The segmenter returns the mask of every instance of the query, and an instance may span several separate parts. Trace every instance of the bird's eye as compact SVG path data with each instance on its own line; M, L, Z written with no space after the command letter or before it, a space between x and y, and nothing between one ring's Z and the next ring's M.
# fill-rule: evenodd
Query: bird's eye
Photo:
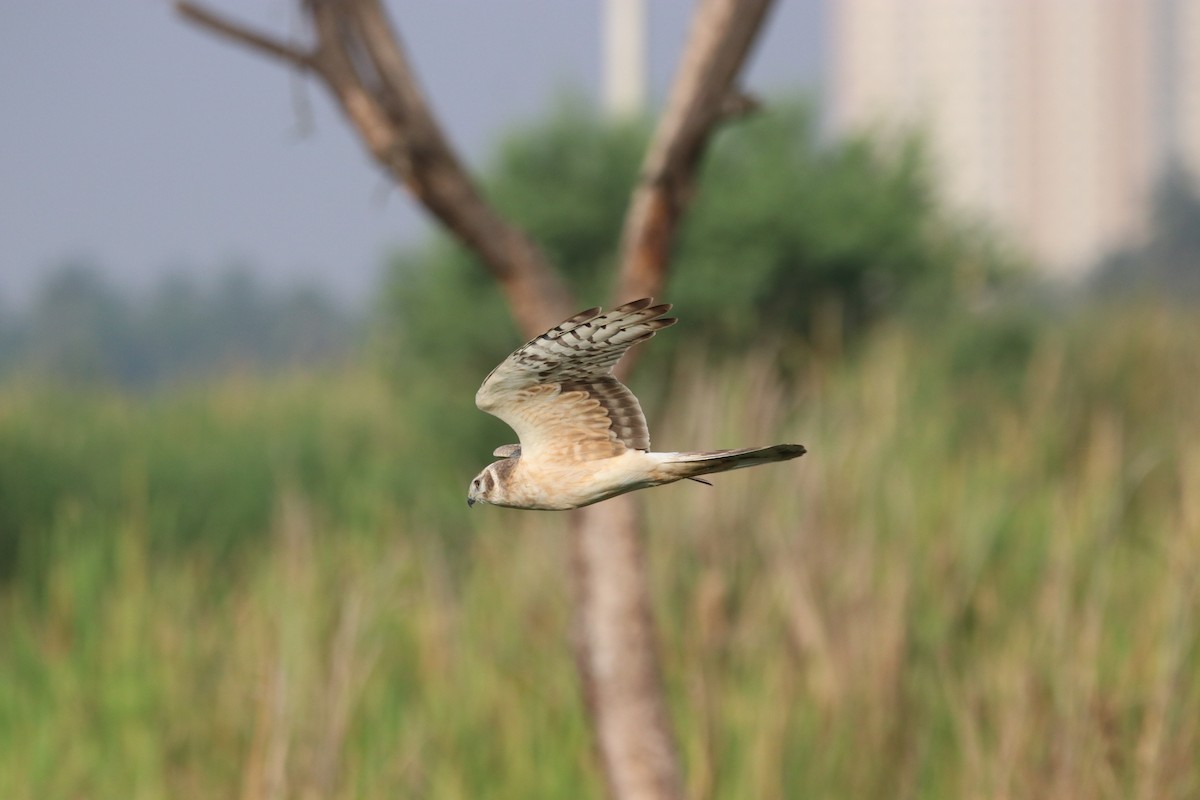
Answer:
M477 490L480 486L480 481L478 478L473 480L473 487Z

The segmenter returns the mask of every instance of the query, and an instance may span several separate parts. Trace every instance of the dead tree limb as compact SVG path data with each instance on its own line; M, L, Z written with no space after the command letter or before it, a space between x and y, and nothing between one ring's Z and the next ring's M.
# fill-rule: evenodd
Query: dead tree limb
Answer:
M620 268L616 293L618 301L660 294L665 282L675 235L691 198L699 162L714 131L723 120L751 111L755 102L741 92L736 82L774 0L703 0L694 15L686 48L665 110L646 154L622 234ZM622 366L628 370L628 358Z
M175 3L182 17L219 36L313 74L323 82L376 161L412 193L419 202L474 252L501 286L520 330L530 338L572 314L576 310L562 278L529 237L498 214L482 197L433 116L410 67L399 40L377 0L306 0L305 6L315 41L305 47L288 44L186 0Z
M302 47L254 30L186 0L176 0L182 17L218 36L271 57L322 80L374 159L479 258L504 291L516 322L527 336L534 336L576 311L562 278L533 242L486 203L430 111L396 33L379 0L301 0L313 41ZM614 798L682 798L683 784L662 683L637 505L627 494L573 514L573 565L576 578L576 657L609 792ZM665 113L646 156L625 224L616 292L618 301L661 294L665 284L671 247L694 186L696 168L716 125L749 105L734 84L773 0L701 0L694 17L689 40Z
M264 33L253 30L241 24L232 21L203 7L187 2L178 2L175 7L180 15L192 23L207 29L214 34L228 39L234 42L290 63L294 67L307 71L314 67L313 58L311 53Z

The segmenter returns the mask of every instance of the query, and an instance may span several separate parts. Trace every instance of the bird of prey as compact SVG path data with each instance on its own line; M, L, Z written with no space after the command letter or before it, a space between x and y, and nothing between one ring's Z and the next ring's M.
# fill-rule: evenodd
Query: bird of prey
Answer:
M599 307L581 312L524 345L495 368L483 382L475 397L478 408L505 421L517 434L521 443L502 446L493 453L501 459L488 465L469 485L467 500L469 507L478 502L521 509L564 510L585 506L630 491L714 473L796 458L807 452L802 445L794 444L704 452L651 452L646 420L635 396L612 373L613 366L632 345L646 340L677 320L661 316L672 307L644 297L602 314Z

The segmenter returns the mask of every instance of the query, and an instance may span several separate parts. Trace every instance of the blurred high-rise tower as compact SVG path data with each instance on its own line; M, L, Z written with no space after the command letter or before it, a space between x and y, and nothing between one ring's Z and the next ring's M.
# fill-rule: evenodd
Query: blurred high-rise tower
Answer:
M646 12L644 0L605 0L603 14L602 99L605 112L614 117L630 117L642 113L645 105L647 77L646 54Z
M958 205L980 212L1008 231L1054 274L1073 277L1112 247L1144 232L1150 191L1162 171L1174 160L1200 175L1200 0L831 0L833 32L830 98L835 126L841 130L874 124L916 125L929 135L946 192Z

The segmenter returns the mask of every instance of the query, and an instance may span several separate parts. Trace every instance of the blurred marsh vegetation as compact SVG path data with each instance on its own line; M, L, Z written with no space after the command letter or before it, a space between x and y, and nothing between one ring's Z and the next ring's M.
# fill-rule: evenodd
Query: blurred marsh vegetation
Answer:
M670 295L682 321L650 347L634 383L663 450L799 440L811 450L800 462L644 492L647 542L671 703L692 797L878 797L1187 798L1200 792L1200 351L1200 321L1187 307L1080 290L1068 298L1038 291L999 242L942 210L916 142L821 141L804 106L784 103L718 139L681 246ZM471 405L480 378L519 342L500 301L466 254L440 238L397 258L367 320L309 300L202 284L186 290L188 314L153 298L134 304L81 271L67 272L74 297L103 297L108 312L45 312L47 297L0 325L0 797L600 797L570 650L568 547L560 515L464 507L465 482L511 433ZM586 300L604 297L621 215L646 132L636 125L607 130L570 102L502 144L485 177L492 198L544 242ZM177 356L128 361L121 353L170 351L156 320L200 331L187 370Z

